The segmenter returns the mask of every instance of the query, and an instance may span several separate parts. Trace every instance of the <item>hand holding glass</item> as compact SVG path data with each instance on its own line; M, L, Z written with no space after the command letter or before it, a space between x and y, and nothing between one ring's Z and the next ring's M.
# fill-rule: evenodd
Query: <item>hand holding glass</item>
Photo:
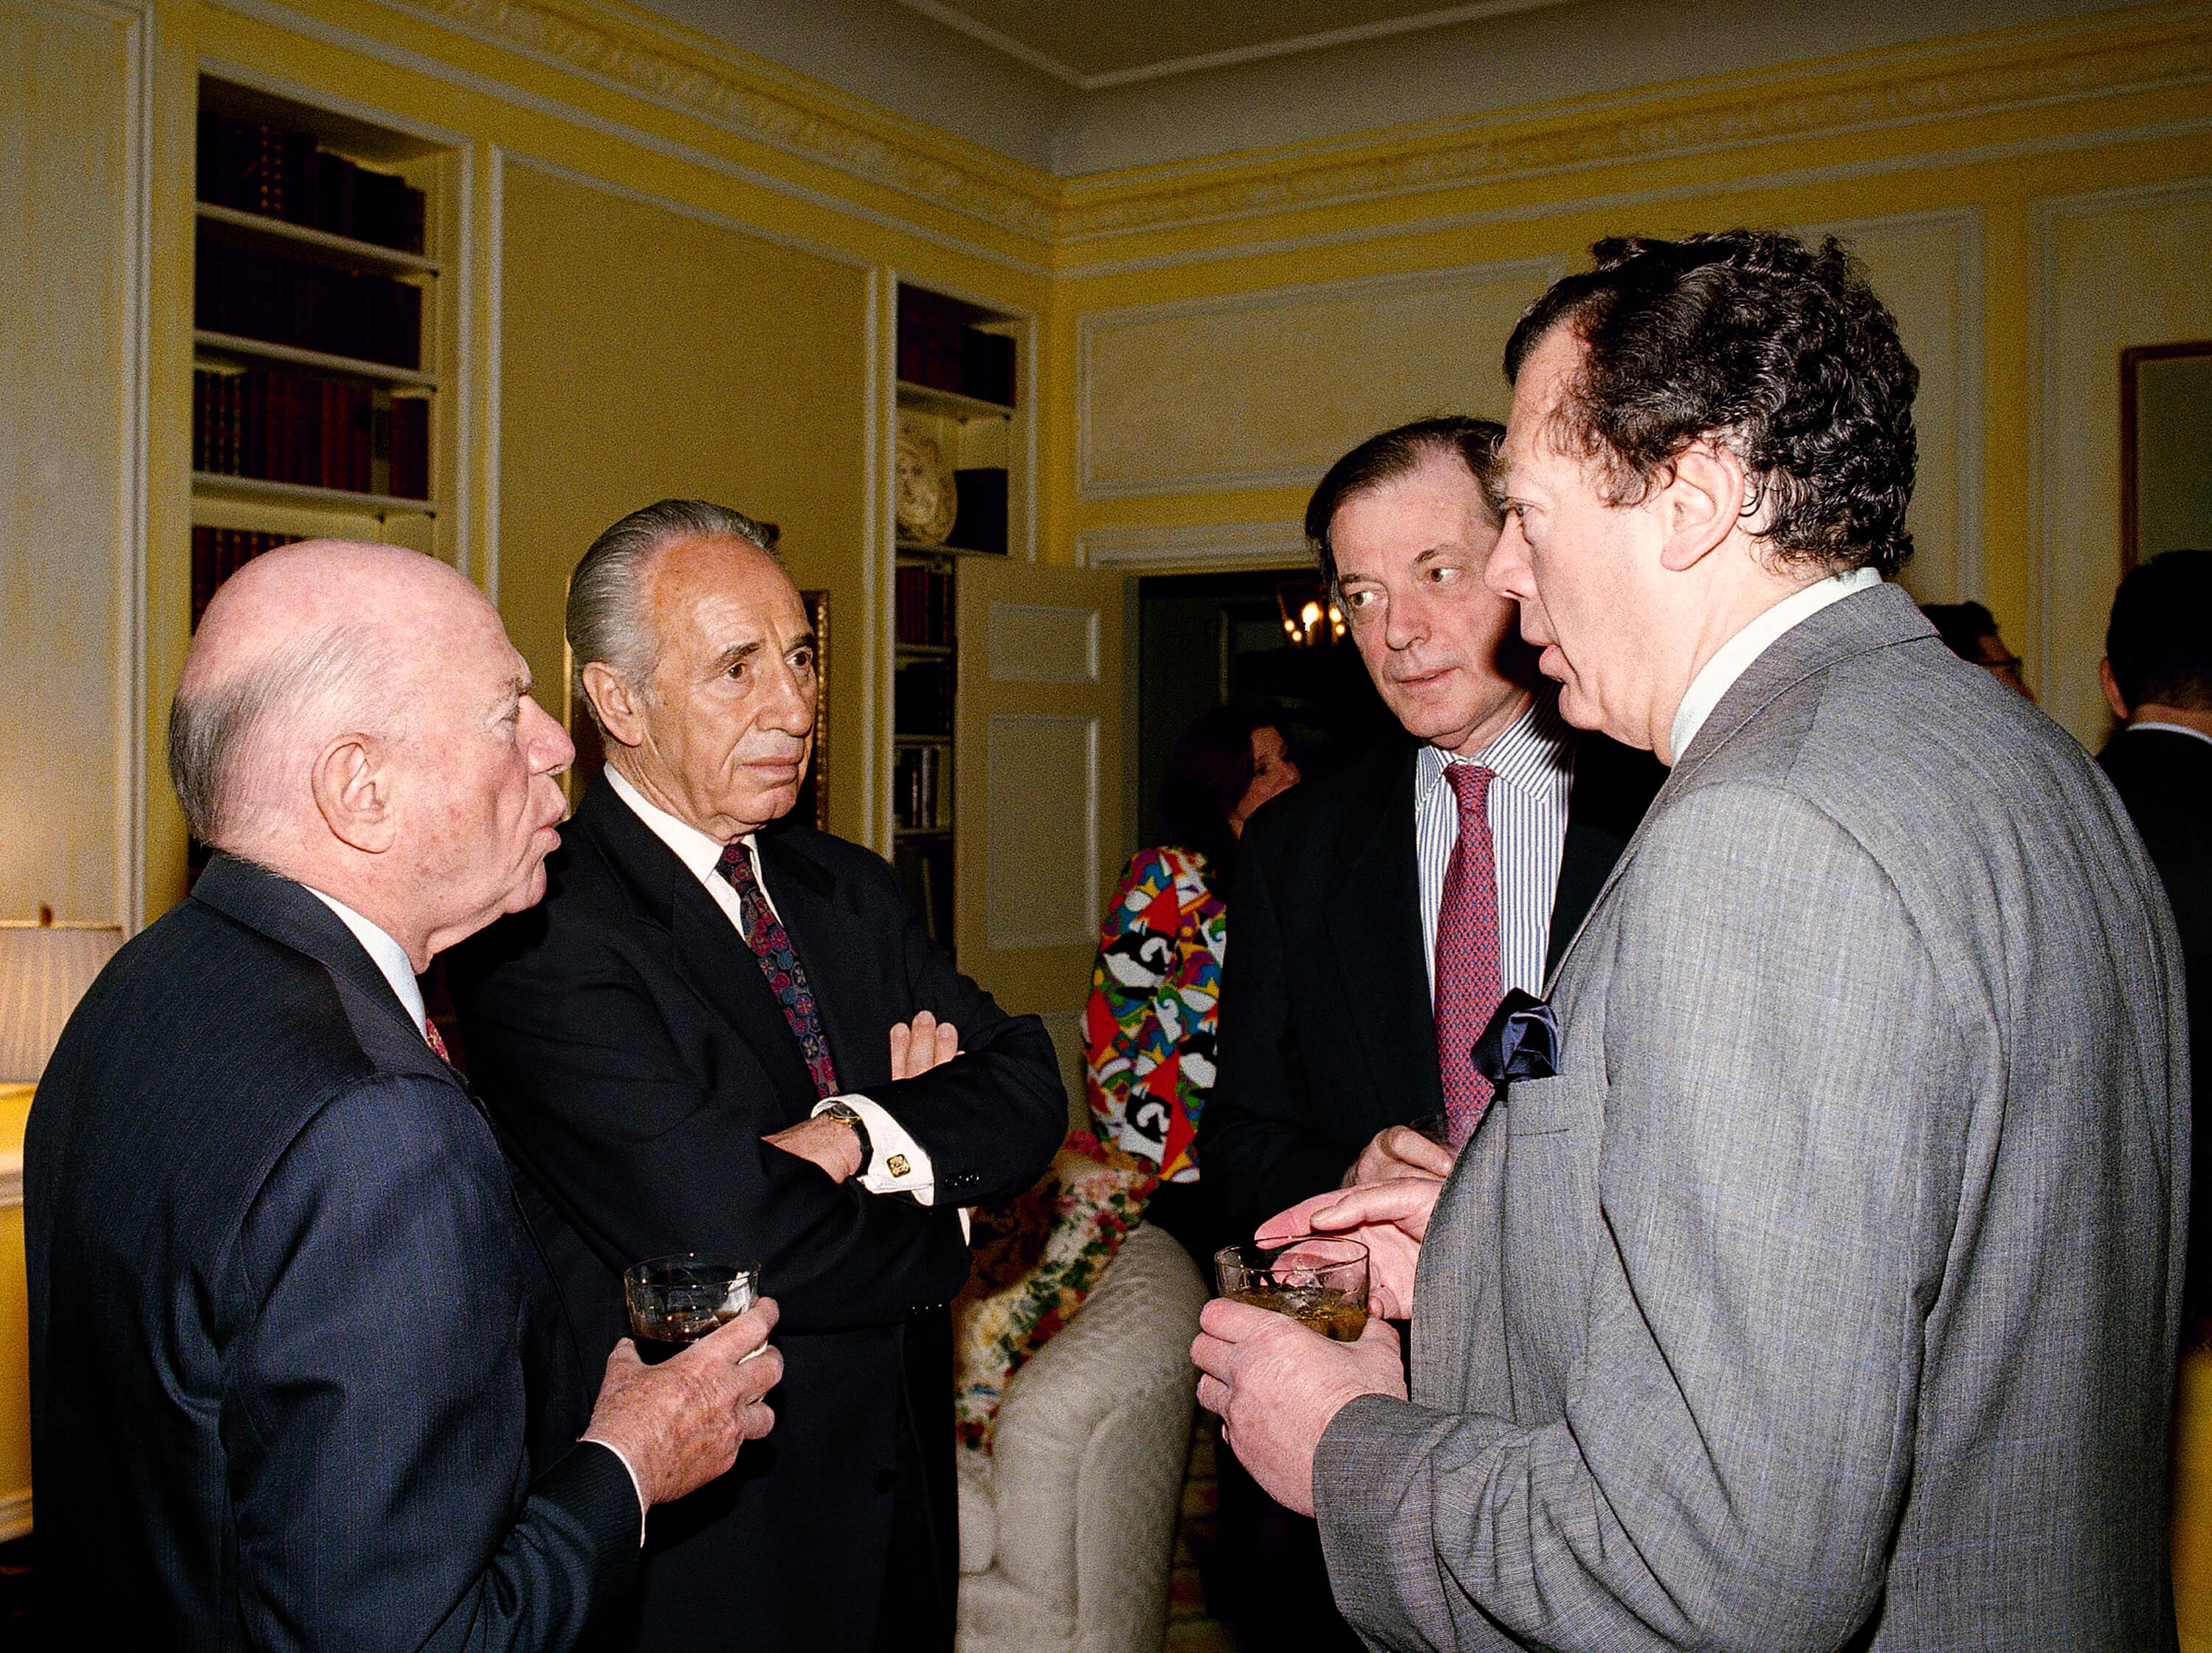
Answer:
M677 1346L700 1339L745 1313L759 1297L760 1267L757 1262L726 1255L687 1252L634 1264L623 1276L630 1328L646 1359L666 1356Z
M1221 1296L1285 1315L1334 1341L1357 1341L1366 1326L1369 1304L1369 1252L1363 1243L1334 1237L1305 1237L1273 1245L1242 1244L1222 1249L1214 1258Z

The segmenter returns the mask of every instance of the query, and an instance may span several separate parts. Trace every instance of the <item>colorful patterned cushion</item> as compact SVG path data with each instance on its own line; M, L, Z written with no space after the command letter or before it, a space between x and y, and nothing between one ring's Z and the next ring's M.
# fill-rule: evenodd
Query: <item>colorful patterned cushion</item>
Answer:
M975 1208L971 1213L975 1270L953 1306L956 1349L956 1431L962 1446L988 1454L1001 1395L1010 1376L1073 1316L1142 1212L1145 1201L1158 1180L1155 1167L1103 1144L1090 1132L1071 1132L1045 1176L1031 1190L1006 1206Z

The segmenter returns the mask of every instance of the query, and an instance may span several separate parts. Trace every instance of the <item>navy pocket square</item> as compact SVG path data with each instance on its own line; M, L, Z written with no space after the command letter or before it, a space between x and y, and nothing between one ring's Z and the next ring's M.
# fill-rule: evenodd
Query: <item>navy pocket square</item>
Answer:
M1559 1050L1559 1029L1551 1005L1516 988L1507 993L1470 1053L1473 1064L1501 1093L1511 1080L1553 1077Z

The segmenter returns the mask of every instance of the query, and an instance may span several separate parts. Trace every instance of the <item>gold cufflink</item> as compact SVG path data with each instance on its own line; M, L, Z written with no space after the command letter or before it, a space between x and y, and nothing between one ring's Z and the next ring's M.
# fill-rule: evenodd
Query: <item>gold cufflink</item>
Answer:
M886 1167L894 1177L902 1177L908 1175L910 1170L910 1163L906 1156L900 1154L892 1154L886 1159Z

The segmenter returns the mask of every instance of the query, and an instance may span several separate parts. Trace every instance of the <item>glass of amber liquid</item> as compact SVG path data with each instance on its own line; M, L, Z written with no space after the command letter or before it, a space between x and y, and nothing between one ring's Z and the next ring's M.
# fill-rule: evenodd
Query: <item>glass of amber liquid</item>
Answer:
M759 1294L760 1267L757 1261L717 1254L684 1253L648 1260L632 1266L623 1275L624 1294L630 1327L642 1358L650 1363L674 1353L678 1347L706 1335L751 1309Z
M1347 1238L1316 1236L1297 1238L1277 1246L1234 1245L1217 1252L1214 1262L1221 1296L1285 1315L1336 1341L1358 1340L1368 1319L1370 1261L1365 1244Z

